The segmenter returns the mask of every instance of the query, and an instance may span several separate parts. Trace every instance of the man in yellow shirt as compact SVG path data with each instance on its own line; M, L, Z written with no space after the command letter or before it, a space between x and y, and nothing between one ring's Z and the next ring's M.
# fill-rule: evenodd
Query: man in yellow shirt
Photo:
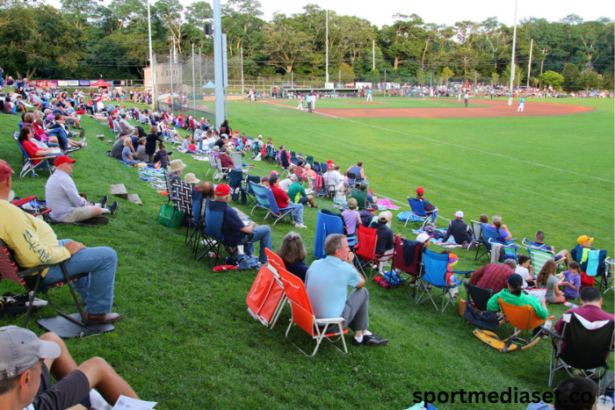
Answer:
M70 277L86 272L91 274L87 277L80 278L73 286L86 304L85 317L86 322L114 322L120 318L119 314L112 312L115 273L117 266L117 256L114 250L106 247L88 248L83 244L67 239L59 241L50 226L42 220L33 217L10 203L14 195L11 189L11 176L14 172L5 161L0 160L0 237L14 253L17 264L24 269L46 264L55 264L64 261ZM61 267L57 265L42 272L42 283L52 284L62 281L64 277Z

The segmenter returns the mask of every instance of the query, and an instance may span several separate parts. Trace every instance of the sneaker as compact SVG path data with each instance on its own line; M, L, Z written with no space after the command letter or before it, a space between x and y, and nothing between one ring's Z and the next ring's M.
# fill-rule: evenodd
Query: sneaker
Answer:
M100 201L100 206L101 208L105 208L108 201L108 195L105 195Z
M359 343L354 337L352 340L352 345L357 346L384 346L388 343L388 339L383 338L378 336L374 334L370 335L364 335L363 338L362 342Z
M85 134L85 130L82 128L81 127L79 137L82 138L83 138Z
M108 207L109 211L110 211L110 215L115 215L119 206L118 201L115 201L112 205Z
M295 223L295 225L294 226L298 228L307 228L307 226L303 223Z

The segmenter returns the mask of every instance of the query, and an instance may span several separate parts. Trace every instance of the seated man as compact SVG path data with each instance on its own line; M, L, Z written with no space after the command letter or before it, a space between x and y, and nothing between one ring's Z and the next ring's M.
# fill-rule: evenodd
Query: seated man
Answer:
M473 238L469 226L463 221L464 215L463 211L458 211L454 214L455 218L450 223L446 233L443 239L444 242L448 241L449 237L452 236L457 244L462 246L465 249L474 249L473 244Z
M512 273L506 281L507 287L491 296L487 304L487 309L491 311L499 311L500 307L497 299L500 298L506 303L517 306L531 306L540 319L547 319L548 315L548 311L546 307L546 303L545 299L540 299L532 295L527 295L522 291L523 279L520 274Z
M295 221L294 226L300 228L308 228L303 222L304 205L299 203L292 203L289 198L287 194L283 190L279 188L279 178L277 174L269 176L269 185L275 198L277 204L280 209L289 207L293 209L293 217Z
M51 208L50 216L52 220L69 223L82 221L97 217L103 214L109 214L114 215L118 207L118 203L116 200L107 210L106 206L107 196L102 199L99 205L87 202L79 193L73 180L70 175L72 174L76 160L70 158L64 155L55 158L55 171L49 178L45 187L45 197L47 202L47 206Z
M29 409L44 410L67 409L79 404L100 408L109 408L116 403L121 395L137 399L136 393L115 371L105 360L97 357L88 360L77 366L63 341L55 333L45 333L39 338L29 330L13 326L0 327L0 410L16 410ZM51 387L50 373L58 383Z
M288 196L293 203L297 203L305 205L308 202L312 208L319 208L315 204L314 199L312 195L307 195L305 190L302 184L298 182L296 175L292 174L289 179L292 182L287 192Z
M560 382L555 390L556 392L554 405L545 404L542 400L538 403L532 403L527 406L526 410L595 410L599 394L599 387L592 379L571 377Z
M220 160L221 166L223 168L233 169L234 168L234 164L231 157L230 156L226 149L226 148L223 147L220 152L218 156Z
M543 231L537 231L535 235L535 239L534 243L540 248L538 249L543 249L548 251L552 251L555 256L555 261L557 262L563 259L564 263L567 265L569 258L570 260L568 251L564 249L557 254L554 246L549 246L544 243L545 235Z
M323 175L323 182L326 189L332 190L339 191L343 189L344 183L344 177L340 174L339 170L339 166L336 166L330 163L327 167L327 171Z
M131 136L136 135L137 131L137 129L129 123L126 119L126 114L124 113L119 117L121 117L119 121L118 122L120 130L120 134L122 135L126 135Z
M259 261L262 265L267 264L267 257L265 253L265 249L272 249L271 238L271 228L267 225L257 226L255 222L251 222L246 226L233 208L227 206L222 227L222 231L226 244L231 245L245 245L245 251L250 254L254 254L254 242L260 241L259 257ZM231 189L229 185L225 184L219 184L215 189L214 193L216 202L224 202L228 204L231 198Z
M437 218L438 208L437 208L432 204L430 202L423 198L424 193L424 189L422 187L418 187L416 191L417 193L417 197L413 198L422 202L426 213L429 216L431 216L433 221L435 222Z
M279 185L282 190L286 192L288 192L288 191L290 187L293 182L289 176L288 178L281 180ZM294 181L296 181L296 175Z
M332 234L327 237L324 244L326 258L314 261L309 268L306 274L306 288L316 318L332 318L341 317L345 319L344 328L350 327L354 332L353 345L358 346L385 346L389 341L368 331L369 321L368 307L369 303L369 293L365 287L365 280L353 265L354 256L349 247L345 234ZM348 287L356 288L348 295Z
M122 160L122 153L124 145L124 139L128 137L125 135L119 135L121 136L117 139L112 147L111 154L111 156L119 160Z
M570 314L575 313L590 322L593 322L607 320L615 320L615 316L611 313L603 311L602 308L603 301L602 296L599 290L593 287L585 287L580 291L581 307L570 309L563 314ZM562 315L555 324L554 330L560 335L564 326L563 315ZM565 346L565 338L562 342L562 350Z
M117 265L117 255L113 249L105 247L88 248L82 244L69 239L58 241L56 235L47 223L26 213L10 203L14 196L10 177L14 172L5 161L0 160L0 231L0 237L13 252L17 264L22 268L30 268L45 264L56 264L63 261L70 277L85 272L90 272L89 276L83 277L74 282L74 287L85 304L85 322L114 322L120 319L119 313L111 313L113 302L114 282ZM63 270L58 264L42 272L41 283L54 284L64 279Z
M385 212L381 212L378 217L377 221L374 222L369 226L377 230L376 255L381 255L383 256L392 254L394 251L394 234L391 228L388 226L389 220L388 214ZM384 274L384 267L386 262L379 262L379 274Z
M483 288L491 289L496 293L506 288L506 282L509 276L513 274L516 268L516 262L511 259L507 259L502 265L498 264L488 264L482 267L478 271L474 272L469 281L470 284Z

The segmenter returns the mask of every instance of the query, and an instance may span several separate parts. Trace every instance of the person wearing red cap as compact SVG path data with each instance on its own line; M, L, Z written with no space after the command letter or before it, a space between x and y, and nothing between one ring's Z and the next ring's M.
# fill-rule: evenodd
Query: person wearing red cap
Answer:
M412 199L418 200L422 202L425 209L426 215L431 216L434 223L436 222L438 210L435 206L425 199L423 197L424 193L424 189L422 187L418 187L416 191L418 196Z
M89 248L81 243L67 239L58 241L56 235L47 223L25 212L10 203L13 196L11 176L14 172L5 161L0 160L0 232L0 237L13 252L15 260L20 267L25 269L48 264L53 266L41 272L42 283L51 285L64 280L64 273L58 262L64 262L69 278L89 271L89 275L78 279L74 284L75 290L80 294L82 301L86 303L85 312L85 319L87 323L103 322L107 323L119 320L121 315L112 312L115 274L117 266L117 254L113 249L106 247Z
M293 209L294 226L300 228L308 228L303 222L304 205L300 203L295 203L291 202L286 192L282 190L279 186L279 179L278 175L273 175L269 177L269 185L277 204L280 209L288 208L289 207Z
M79 193L71 176L74 166L75 160L63 155L55 159L55 170L48 180L45 187L45 197L49 208L51 208L50 216L52 220L60 222L71 223L87 220L98 217L103 214L109 214L114 215L118 208L118 203L116 200L107 210L106 206L107 196L105 195L98 205L88 202Z
M272 250L271 235L271 228L267 225L257 226L255 222L250 221L246 226L233 207L226 207L223 220L222 231L226 244L234 246L245 245L245 251L249 254L254 254L254 242L259 241L260 245L259 254L259 261L262 265L267 263L267 257L265 253L265 249ZM225 184L220 184L215 187L214 193L216 201L228 204L231 198L231 189L229 185Z

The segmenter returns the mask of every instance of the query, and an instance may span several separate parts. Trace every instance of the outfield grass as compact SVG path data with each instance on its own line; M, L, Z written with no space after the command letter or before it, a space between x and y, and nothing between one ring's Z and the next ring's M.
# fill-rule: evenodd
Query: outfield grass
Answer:
M402 290L386 290L369 283L371 330L392 340L387 347L376 349L351 348L346 357L325 344L314 359L304 358L289 342L309 348L308 336L294 328L288 340L284 339L285 324L291 315L287 308L274 330L266 330L246 313L245 298L256 272L212 273L206 261L194 262L183 244L184 229L167 229L156 222L158 209L167 200L137 178L137 170L104 155L111 146L93 137L101 132L111 136L109 128L86 118L88 147L74 154L77 160L74 177L80 191L97 198L108 192L108 184L124 183L129 192L139 193L143 207L120 200L120 211L107 226L92 228L53 226L59 238L72 238L91 246L112 246L119 254L114 310L123 316L114 333L66 342L78 361L97 355L104 357L127 379L143 399L159 401L157 409L214 409L361 408L404 409L411 406L414 391L503 391L512 386L522 391L547 391L550 344L546 340L528 351L502 354L478 341L453 307L441 315L428 304L416 306ZM330 158L344 167L361 159L374 191L402 202L419 184L447 218L461 208L471 220L483 213L502 215L512 234L520 240L541 228L557 249L573 247L576 237L584 233L596 237L595 246L613 253L613 100L572 100L554 102L594 106L595 112L563 117L452 119L333 119L266 104L229 103L230 126L249 135L273 136L274 142L324 161ZM22 157L11 135L17 127L18 117L0 116L0 156L19 171ZM13 179L17 196L44 195L45 174L37 178ZM306 208L305 221L309 228L301 231L310 256L313 251L316 212ZM460 257L459 269L475 269L487 261L473 262L473 252L455 250ZM179 154L197 178L204 179L208 165ZM282 221L272 228L274 249L291 226ZM439 409L477 409L486 405L436 404ZM260 162L252 173L263 175L274 167ZM19 286L1 281L0 291L19 291ZM410 230L395 220L393 230L411 236ZM521 409L525 405L499 404L488 408ZM58 289L60 305L69 307L69 298ZM603 308L613 313L613 297L610 293ZM551 305L549 311L559 317L565 308ZM53 316L51 309L42 309L35 317ZM21 318L5 320L1 324L21 324ZM32 320L28 327L40 334L41 330ZM318 205L330 208L331 201L318 200ZM263 214L256 212L254 218L260 224Z

